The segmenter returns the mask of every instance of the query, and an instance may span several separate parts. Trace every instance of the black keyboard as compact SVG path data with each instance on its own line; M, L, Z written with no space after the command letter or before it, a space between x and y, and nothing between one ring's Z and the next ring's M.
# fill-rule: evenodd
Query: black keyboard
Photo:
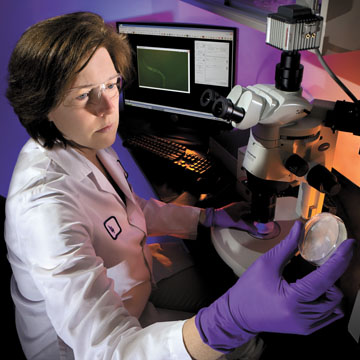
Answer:
M202 177L208 174L215 164L211 159L196 152L179 143L153 135L148 135L142 134L140 135L136 135L129 138L124 141L124 146L128 147L131 149L136 149L143 150L163 159L167 160L178 167L194 174Z

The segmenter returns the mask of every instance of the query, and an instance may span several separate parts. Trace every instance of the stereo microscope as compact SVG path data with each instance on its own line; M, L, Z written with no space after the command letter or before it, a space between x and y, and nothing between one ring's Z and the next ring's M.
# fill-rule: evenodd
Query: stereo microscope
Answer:
M221 257L232 269L239 276L261 255L270 249L286 236L296 219L306 220L322 211L325 194L334 195L341 189L335 175L331 172L338 130L349 131L359 135L358 125L360 108L358 101L352 103L315 100L311 103L303 97L301 85L303 70L300 60L300 51L319 48L322 25L322 18L312 13L311 9L297 5L280 6L277 13L268 15L266 42L282 51L280 63L276 66L274 86L259 84L246 87L236 85L226 97L221 97L211 89L205 90L199 102L205 107L210 107L213 114L218 118L224 119L237 129L241 130L250 129L250 136L245 150L239 149L238 164L238 174L245 174L242 184L246 189L251 205L251 216L257 229L256 234L229 228L212 228L212 239L214 246ZM290 189L296 189L297 196L284 196Z

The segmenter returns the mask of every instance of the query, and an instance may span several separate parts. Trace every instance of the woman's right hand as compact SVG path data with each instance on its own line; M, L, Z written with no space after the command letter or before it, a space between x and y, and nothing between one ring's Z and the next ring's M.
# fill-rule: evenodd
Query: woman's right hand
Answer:
M303 231L303 226L300 222L296 222L288 236L276 246L256 260L240 278L234 286L207 308L201 309L195 318L195 324L202 340L213 349L222 352L228 352L248 341L259 332L269 332L303 334L309 334L344 316L339 304L342 298L342 293L334 284L347 268L351 260L355 241L351 239L345 240L328 261L305 277L293 283L288 283L282 276L282 272L285 266L294 255L298 247L298 243Z

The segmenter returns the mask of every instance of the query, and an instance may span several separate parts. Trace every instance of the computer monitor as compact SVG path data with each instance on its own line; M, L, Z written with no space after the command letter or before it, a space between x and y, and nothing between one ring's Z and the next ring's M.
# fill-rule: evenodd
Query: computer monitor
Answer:
M117 22L117 31L127 35L134 52L134 59L135 77L131 83L124 91L124 101L125 109L144 109L150 117L149 112L158 112L165 113L173 118L184 117L190 117L194 119L205 119L212 120L216 119L210 110L205 110L200 104L201 94L210 87L223 96L227 96L234 84L235 72L236 28L188 24L162 23Z

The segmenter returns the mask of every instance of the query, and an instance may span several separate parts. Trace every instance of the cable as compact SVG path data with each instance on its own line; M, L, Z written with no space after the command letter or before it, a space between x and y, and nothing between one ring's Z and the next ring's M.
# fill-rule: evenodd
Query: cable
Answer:
M328 73L330 76L342 89L353 101L355 103L359 103L359 101L354 95L345 85L333 72L325 61L319 50L320 49L315 49L316 54L321 64Z

